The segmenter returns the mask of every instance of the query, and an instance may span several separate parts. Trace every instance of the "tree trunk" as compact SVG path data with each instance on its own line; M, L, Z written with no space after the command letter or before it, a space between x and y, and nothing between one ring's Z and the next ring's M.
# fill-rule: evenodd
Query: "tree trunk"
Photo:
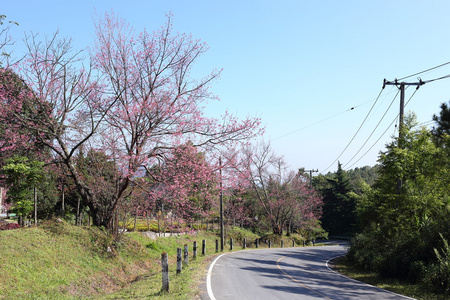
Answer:
M272 226L273 232L274 234L282 236L283 234L283 227L276 223L273 223Z
M76 225L79 226L81 225L80 214L80 203L81 201L79 195L77 198L77 208L76 221Z

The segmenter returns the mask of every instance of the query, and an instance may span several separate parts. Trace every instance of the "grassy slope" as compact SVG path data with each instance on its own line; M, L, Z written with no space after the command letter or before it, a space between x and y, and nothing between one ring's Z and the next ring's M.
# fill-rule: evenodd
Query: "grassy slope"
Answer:
M148 251L137 243L126 238L127 247L121 247L120 253L108 252L107 248L112 242L108 235L96 228L81 228L62 223L44 224L39 227L5 231L0 231L0 299L72 299L89 298L101 293L117 290L139 275L146 273L151 266L151 258Z
M162 238L152 240L139 233L127 233L113 252L107 252L108 246L112 246L113 241L105 232L93 227L76 227L62 222L50 222L37 227L4 231L0 231L0 299L146 299L150 298L165 299L198 299L198 286L205 273L206 267L215 253L215 241L217 237L211 233L200 233L195 236L185 235ZM169 254L170 276L170 294L161 293L160 254L164 251ZM184 267L181 275L175 275L177 247L183 248L184 244L189 245L189 265ZM201 242L204 238L206 242L207 256L201 256ZM192 249L193 241L197 241L197 259L192 259ZM239 232L239 239L245 234L249 240L254 238L251 233ZM235 250L242 249L236 237L235 242Z

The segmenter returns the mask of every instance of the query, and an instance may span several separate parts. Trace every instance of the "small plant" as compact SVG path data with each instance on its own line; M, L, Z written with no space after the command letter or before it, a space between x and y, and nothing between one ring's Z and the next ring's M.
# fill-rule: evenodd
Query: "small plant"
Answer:
M16 223L1 222L0 225L0 230L9 230L16 229L20 228L20 225Z

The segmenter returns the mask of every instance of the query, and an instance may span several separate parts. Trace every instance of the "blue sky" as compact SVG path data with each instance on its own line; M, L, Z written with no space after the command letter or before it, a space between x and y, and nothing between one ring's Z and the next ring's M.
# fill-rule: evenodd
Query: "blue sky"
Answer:
M410 75L450 61L450 1L379 1L281 1L205 1L131 1L49 1L1 1L0 13L20 24L12 33L17 40L15 47L17 56L22 52L21 42L24 32L38 33L43 37L59 30L62 35L73 38L75 48L81 49L90 45L94 37L93 17L111 10L123 17L137 30L158 28L164 24L166 13L173 12L174 29L179 32L189 33L208 44L210 49L199 61L194 70L195 76L202 77L214 69L223 69L220 80L214 83L212 90L222 101L208 105L208 115L219 115L226 110L243 117L248 115L260 117L266 128L265 140L269 141L277 154L283 156L291 168L318 169L322 172L333 171L338 167L336 160L350 141L370 110L381 90L384 78L392 80ZM399 111L399 98L395 100L385 117L359 154L351 160L370 135L397 93L396 87L388 86L384 90L358 134L339 159L347 169L375 164L380 151L396 132L394 125L388 127ZM440 104L450 99L450 78L426 84L419 89L404 110L416 112L419 122L430 122L434 113L438 113ZM450 74L450 64L420 75L424 81ZM406 101L413 94L413 87L406 90ZM404 81L417 82L417 75Z

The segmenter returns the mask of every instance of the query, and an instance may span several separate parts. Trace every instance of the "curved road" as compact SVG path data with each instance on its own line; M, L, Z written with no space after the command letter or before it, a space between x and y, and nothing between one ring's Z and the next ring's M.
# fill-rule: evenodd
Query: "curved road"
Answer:
M203 294L201 298L214 300L229 299L370 299L412 299L353 280L339 274L329 269L326 263L329 259L346 254L346 248L342 245L338 246L328 246L266 249L241 251L220 255L210 266L207 278L207 293Z

